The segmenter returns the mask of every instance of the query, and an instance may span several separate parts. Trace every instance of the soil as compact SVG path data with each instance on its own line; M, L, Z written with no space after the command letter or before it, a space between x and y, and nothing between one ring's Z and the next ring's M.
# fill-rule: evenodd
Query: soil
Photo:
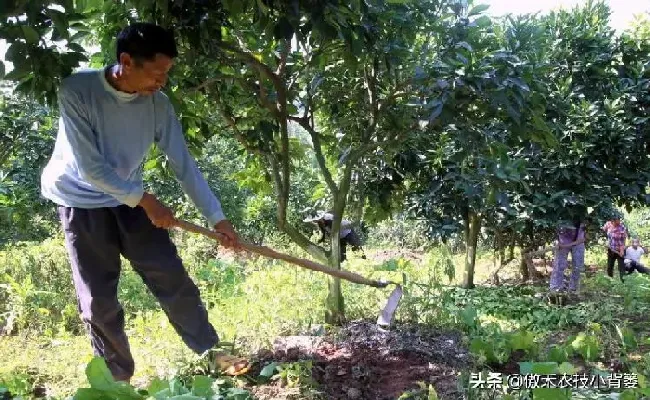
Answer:
M394 259L404 258L404 259L416 262L421 262L426 254L421 251L414 251L406 249L383 249L385 250L366 251L367 256L371 259L376 262L385 262Z
M273 350L265 350L258 355L260 369L271 362L293 362L304 360L312 360L312 377L316 383L317 390L327 399L364 399L371 400L396 399L405 392L417 388L419 382L433 385L441 399L457 399L461 395L458 391L458 375L462 369L466 369L471 362L467 349L462 346L460 334L452 331L444 332L421 326L409 325L398 325L386 331L370 321L355 321L342 328L335 336L296 336L280 337L275 341ZM258 386L251 389L257 398L266 400L299 398L296 389L285 389L278 387Z

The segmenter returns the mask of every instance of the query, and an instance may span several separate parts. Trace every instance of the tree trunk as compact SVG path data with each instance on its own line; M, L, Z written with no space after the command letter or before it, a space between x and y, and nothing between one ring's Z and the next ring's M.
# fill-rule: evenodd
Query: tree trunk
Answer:
M328 283L328 295L326 301L325 322L332 325L339 325L343 324L345 320L344 303L341 284L341 280L338 278L330 277ZM336 231L336 237L333 229L331 240L331 248L332 250L329 261L329 266L336 269L341 269L340 262L340 243L338 239L339 230Z
M515 257L514 258L515 240L512 240L512 241L509 247L509 252L508 259L512 261Z
M356 177L356 193L357 197L353 213L352 212L354 222L361 224L361 222L363 219L365 200L364 179L362 172L357 172Z
M534 277L535 273L535 270L532 264L529 266L524 255L525 254L533 250L535 241L534 238L534 230L533 223L530 219L526 223L525 235L527 240L523 240L521 245L522 249L522 255L520 265L520 272L522 281L525 282ZM527 241L529 245L526 248L525 243Z
M525 282L530 278L529 269L528 265L524 256L523 255L520 259L520 272L522 281Z
M478 237L480 230L481 219L480 216L472 211L469 211L468 214L466 228L466 236L465 240L466 244L466 251L465 270L463 284L464 288L474 288L474 275Z
M503 243L503 235L501 230L497 229L494 234L493 263L492 275L491 276L492 283L498 285L499 281L498 274L502 268L504 264L505 251Z
M339 183L339 190L337 194L334 198L334 205L333 209L334 219L332 222L331 237L331 252L329 260L329 266L336 269L341 269L340 256L340 235L341 221L346 204L352 177L352 164L346 164L346 167ZM325 320L327 324L340 325L345 322L344 303L341 285L341 280L338 278L330 278L328 285L328 294L326 302Z
M495 270L502 267L504 262L505 256L505 247L503 241L503 232L498 228L495 233L494 240L494 262L493 262Z
M520 266L519 268L522 282L526 282L530 279L530 275L528 263L527 263L525 254L529 252L530 248L525 247L523 242L521 245L521 251Z

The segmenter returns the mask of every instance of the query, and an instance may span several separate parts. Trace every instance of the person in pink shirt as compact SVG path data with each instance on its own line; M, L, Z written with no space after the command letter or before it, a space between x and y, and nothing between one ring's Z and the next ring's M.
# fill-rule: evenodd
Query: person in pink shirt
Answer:
M613 277L613 269L615 261L618 265L620 280L624 281L623 277L625 274L624 255L625 249L625 245L628 234L625 226L620 219L620 214L615 214L602 228L603 232L607 235L607 257L608 255L607 273L609 277Z

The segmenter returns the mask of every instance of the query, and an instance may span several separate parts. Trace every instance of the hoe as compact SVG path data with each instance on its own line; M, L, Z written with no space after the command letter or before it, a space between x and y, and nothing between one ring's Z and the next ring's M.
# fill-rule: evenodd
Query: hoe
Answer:
M296 257L278 252L270 248L241 241L240 244L242 248L249 252L258 254L269 258L282 260L304 268L323 273L346 280L346 281L378 288L384 288L392 284L396 286L388 299L377 320L377 324L383 326L390 326L396 309L403 294L402 286L395 282L383 280L372 280L355 273L343 270L338 270L309 260ZM219 239L220 234L216 232L186 221L178 220L176 226L186 231L203 235L212 239Z

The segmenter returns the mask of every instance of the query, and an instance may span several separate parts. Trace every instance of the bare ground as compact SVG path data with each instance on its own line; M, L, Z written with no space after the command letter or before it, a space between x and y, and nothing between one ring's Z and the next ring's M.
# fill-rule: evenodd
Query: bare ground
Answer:
M266 350L259 354L259 368L271 362L294 362L302 360L312 360L312 375L318 390L327 399L361 399L374 400L395 399L405 392L418 387L418 381L433 385L441 399L459 399L458 384L458 375L462 369L466 369L471 361L467 350L461 346L461 336L456 332L444 332L421 326L399 325L389 330L383 330L374 323L366 321L357 321L346 325L336 336L298 336L280 337L275 342L273 350ZM258 399L298 399L297 389L286 389L276 386L258 386L252 390Z

